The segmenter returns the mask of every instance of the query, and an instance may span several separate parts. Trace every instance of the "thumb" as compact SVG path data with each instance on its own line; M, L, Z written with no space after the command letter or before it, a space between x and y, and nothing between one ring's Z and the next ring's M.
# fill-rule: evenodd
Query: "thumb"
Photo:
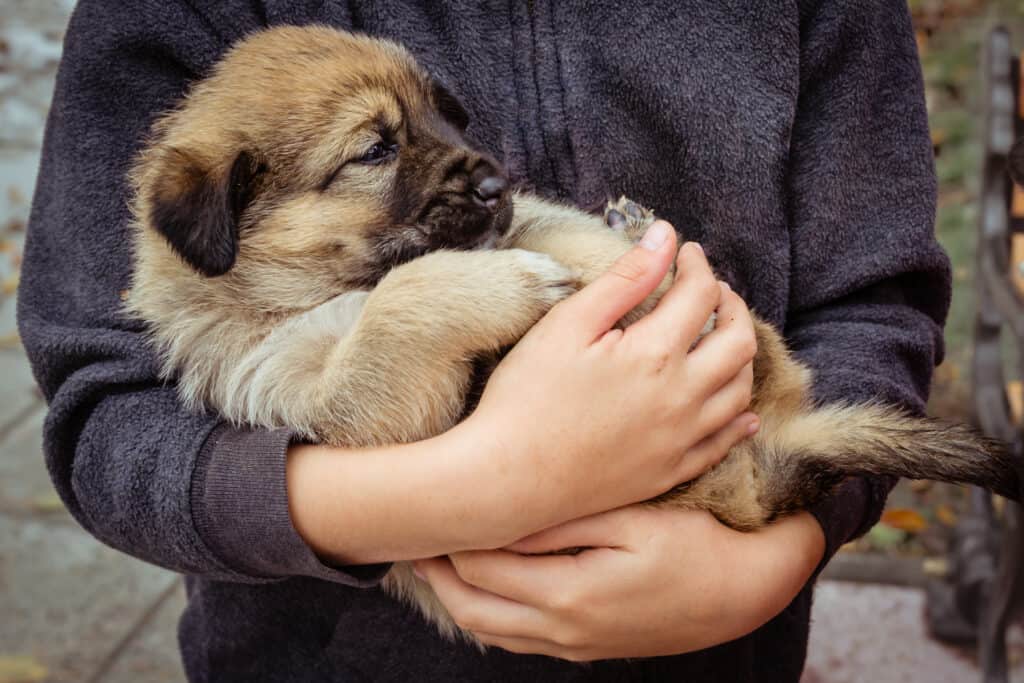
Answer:
M590 343L605 334L627 313L645 300L660 284L671 266L677 250L675 230L667 222L659 220L651 225L639 243L630 251L619 258L606 272L563 303L563 313L573 316L578 322L578 328Z
M622 508L569 521L541 531L519 540L503 549L522 554L536 554L549 553L571 548L608 547L617 547L621 545L621 531L624 520L624 515L628 513L628 508Z

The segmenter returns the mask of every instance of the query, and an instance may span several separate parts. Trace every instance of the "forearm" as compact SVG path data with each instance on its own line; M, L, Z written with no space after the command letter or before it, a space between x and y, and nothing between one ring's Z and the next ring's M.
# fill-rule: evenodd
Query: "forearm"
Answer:
M293 524L300 535L320 557L338 564L361 564L431 557L474 548L499 547L534 529L528 528L536 514L517 510L513 501L518 485L504 477L498 445L476 430L475 425L465 423L446 433L420 442L371 448L349 449L318 445L297 444L289 448L286 473L289 505Z

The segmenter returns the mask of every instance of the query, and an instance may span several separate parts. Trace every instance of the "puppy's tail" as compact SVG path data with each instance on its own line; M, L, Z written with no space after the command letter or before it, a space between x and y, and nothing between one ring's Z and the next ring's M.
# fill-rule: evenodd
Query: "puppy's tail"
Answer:
M756 444L758 465L766 476L761 502L769 509L781 513L811 504L831 487L848 475L884 475L976 485L1016 501L1021 501L1021 482L1014 459L1003 443L984 437L968 427L930 418L911 417L893 408L872 404L821 407L786 419Z

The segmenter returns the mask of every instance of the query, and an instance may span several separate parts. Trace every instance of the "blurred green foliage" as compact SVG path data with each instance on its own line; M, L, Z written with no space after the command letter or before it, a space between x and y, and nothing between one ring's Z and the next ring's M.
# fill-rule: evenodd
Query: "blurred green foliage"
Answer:
M936 223L937 236L951 258L954 270L954 295L946 330L947 359L936 373L931 409L934 413L962 417L967 415L969 388L969 367L974 310L974 261L981 154L983 80L981 69L983 39L996 25L1004 25L1010 30L1016 46L1024 45L1024 0L910 0L922 61L939 185L939 202Z
M964 419L969 417L971 339L975 313L974 272L982 150L983 120L982 48L987 33L1000 24L1010 30L1016 48L1024 47L1024 0L910 0L922 63L939 187L936 234L952 260L954 280L953 299L946 327L946 359L936 372L929 409L932 414ZM913 511L926 521L925 529L913 531L897 528L883 521L864 537L849 546L847 550L924 557L944 554L947 546L949 528L966 504L963 487L902 480L889 498L887 514L897 511ZM1017 354L1006 354L1012 364Z

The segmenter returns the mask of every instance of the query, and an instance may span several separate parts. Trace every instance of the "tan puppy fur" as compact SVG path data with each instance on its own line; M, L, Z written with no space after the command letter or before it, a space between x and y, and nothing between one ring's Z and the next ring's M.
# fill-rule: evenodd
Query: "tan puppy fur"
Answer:
M236 424L292 429L308 439L347 447L421 440L449 429L464 413L477 359L494 358L523 335L551 306L607 270L651 220L650 214L624 199L610 206L606 221L526 194L512 195L499 164L464 142L465 111L394 43L319 27L262 31L237 45L176 109L160 119L132 171L135 269L126 311L148 323L167 378L175 379L183 400L196 410L210 408ZM810 372L792 359L777 331L759 320L753 406L763 422L758 436L734 448L719 467L657 499L662 503L707 509L731 527L747 531L823 498L847 474L879 473L973 482L1017 497L1017 476L1007 460L964 429L908 417L883 406L812 406L809 401ZM448 635L459 631L427 585L415 579L406 563L396 563L384 587L414 603ZM653 307L662 288L624 324Z

